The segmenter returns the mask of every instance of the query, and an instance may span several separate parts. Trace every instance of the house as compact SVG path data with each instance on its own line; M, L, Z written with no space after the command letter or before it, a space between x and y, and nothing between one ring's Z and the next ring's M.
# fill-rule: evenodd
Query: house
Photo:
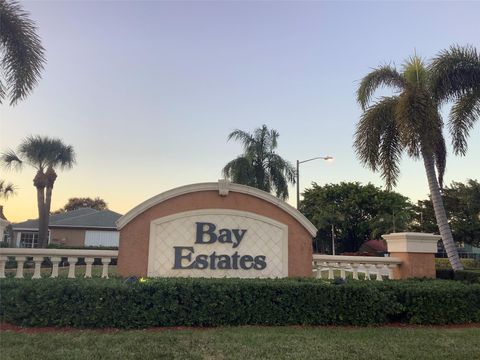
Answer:
M49 244L55 244L74 247L103 246L114 247L118 247L119 241L119 235L115 223L122 215L110 210L103 210L101 211L90 208L80 208L75 210L63 213L51 215L49 225ZM38 232L39 224L38 219L12 224L14 242L16 247L38 247Z

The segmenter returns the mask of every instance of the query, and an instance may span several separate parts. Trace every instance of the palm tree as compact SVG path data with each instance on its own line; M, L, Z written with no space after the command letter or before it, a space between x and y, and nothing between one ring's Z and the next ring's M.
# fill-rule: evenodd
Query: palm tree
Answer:
M37 190L37 199L39 218L39 247L46 247L48 243L48 229L52 192L57 175L55 169L64 169L71 168L75 162L75 153L73 147L69 145L65 145L60 139L38 136L29 136L19 146L17 153L11 150L2 154L1 159L4 164L10 167L21 166L25 163L35 168L36 172L33 182Z
M3 205L0 205L0 242L4 241L3 240L4 232L7 231L10 240L10 244L13 245L13 229L10 223L8 222L3 213ZM12 183L8 183L4 180L0 180L0 199L9 199L7 198L15 193L15 187Z
M15 192L15 187L14 185L10 183L6 183L5 180L0 180L0 198L7 199L9 196L14 194Z
M471 46L462 47L453 45L450 49L440 52L433 60L430 67L432 74L432 83L436 93L435 96L441 102L445 102L450 100L454 101L449 118L449 127L452 138L453 147L455 154L465 155L467 148L467 140L469 132L480 117L480 54Z
M279 134L275 129L269 130L265 124L262 127L255 129L253 133L249 133L238 129L229 134L228 140L234 139L241 142L244 150L243 154L226 164L222 171L224 176L234 182L258 188L267 192L275 192L276 196L284 200L288 198L288 183L295 184L295 171L293 165L274 152L278 145L277 141Z
M440 233L451 264L454 270L463 270L447 219L440 191L446 164L446 147L443 132L443 122L439 111L440 103L436 97L437 91L432 80L432 72L416 54L404 63L401 72L388 65L377 68L363 78L357 92L357 99L362 108L363 112L356 129L354 147L361 162L375 171L379 171L389 190L396 185L400 170L399 163L404 150L411 158L423 160L431 196ZM397 92L392 96L383 97L371 105L370 103L374 93L380 86L389 86Z
M0 78L0 105L5 98L10 98L10 105L14 105L17 101L26 97L34 87L38 81L42 69L45 62L44 51L40 39L36 33L36 28L33 22L29 19L28 15L16 1L0 0L0 73L4 75L3 79L4 83Z

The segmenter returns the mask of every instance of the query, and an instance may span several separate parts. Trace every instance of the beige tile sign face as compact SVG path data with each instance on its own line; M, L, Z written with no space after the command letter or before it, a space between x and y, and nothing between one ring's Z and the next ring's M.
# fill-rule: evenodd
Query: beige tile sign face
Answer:
M220 209L207 209L184 212L151 221L150 228L148 270L148 277L222 277L265 278L284 277L288 276L288 227L274 220L253 213L241 211Z

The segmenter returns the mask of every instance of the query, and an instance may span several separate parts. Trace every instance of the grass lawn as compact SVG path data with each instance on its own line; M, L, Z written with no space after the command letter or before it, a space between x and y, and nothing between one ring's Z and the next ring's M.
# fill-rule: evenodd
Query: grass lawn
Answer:
M426 327L404 328L351 328L335 327L329 328L315 327L222 327L224 328L201 329L119 331L105 331L78 330L63 332L29 333L6 331L0 332L1 359L26 359L30 358L47 359L224 359L366 359L450 359L480 359L480 327L472 328L432 328Z

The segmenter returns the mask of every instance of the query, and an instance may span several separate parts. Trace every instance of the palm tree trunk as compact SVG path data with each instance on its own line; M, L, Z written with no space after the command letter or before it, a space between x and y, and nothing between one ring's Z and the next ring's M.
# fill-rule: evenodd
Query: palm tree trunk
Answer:
M57 177L57 175L52 166L48 166L46 173L45 171L46 184L46 188L45 207L44 206L45 214L45 226L48 230L49 224L50 211L51 207L52 193L55 181ZM45 243L45 248L48 244L48 238L46 238Z
M449 260L454 271L463 270L463 266L459 258L458 252L456 248L448 221L445 210L439 187L436 176L433 156L423 151L422 153L429 186L431 198L437 223L445 250L446 250Z
M14 248L18 246L16 246L16 239L14 238L14 234L12 225L10 224L9 224L6 229L7 232L10 240L9 247L10 247Z
M46 190L45 207L45 225L48 230L49 225L49 221L51 205L52 196L53 184L52 187L48 186L47 186ZM48 243L48 238L47 236L45 246L43 247L47 247Z
M45 222L46 215L45 210L45 196L44 187L37 187L37 201L39 217L39 223L38 244L40 248L45 248L48 242L47 238L48 230L48 223Z

